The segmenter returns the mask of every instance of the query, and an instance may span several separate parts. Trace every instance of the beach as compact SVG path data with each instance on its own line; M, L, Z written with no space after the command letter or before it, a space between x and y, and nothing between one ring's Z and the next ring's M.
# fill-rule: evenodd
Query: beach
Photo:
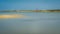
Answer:
M5 15L0 15L0 18L22 18L26 17L26 16L19 14L15 14L7 15L3 14Z

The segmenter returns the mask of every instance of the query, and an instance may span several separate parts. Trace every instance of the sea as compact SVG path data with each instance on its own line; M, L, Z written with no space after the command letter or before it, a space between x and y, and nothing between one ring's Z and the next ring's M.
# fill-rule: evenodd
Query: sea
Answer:
M0 18L0 34L60 34L60 13L58 12L18 12L20 13L14 12L0 12L0 15L4 15L13 14L20 14L21 15L22 14L26 16L29 16L29 18Z

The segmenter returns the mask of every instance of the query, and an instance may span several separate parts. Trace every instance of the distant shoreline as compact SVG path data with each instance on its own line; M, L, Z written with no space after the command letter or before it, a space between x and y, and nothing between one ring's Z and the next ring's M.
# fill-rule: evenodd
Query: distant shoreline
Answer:
M60 10L0 10L0 12L60 12Z

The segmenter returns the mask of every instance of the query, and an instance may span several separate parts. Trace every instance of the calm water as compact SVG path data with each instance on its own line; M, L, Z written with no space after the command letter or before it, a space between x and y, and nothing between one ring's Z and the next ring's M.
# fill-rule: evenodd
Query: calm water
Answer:
M20 13L16 13L12 12L14 13L0 13L1 14L21 14L32 17L30 18L17 18L13 19L15 18L7 19L1 19L0 17L0 33L8 33L13 34L11 33L18 34L16 33L25 34L60 34L60 13L40 13L36 12L38 13L34 12L32 12L28 13L30 12Z

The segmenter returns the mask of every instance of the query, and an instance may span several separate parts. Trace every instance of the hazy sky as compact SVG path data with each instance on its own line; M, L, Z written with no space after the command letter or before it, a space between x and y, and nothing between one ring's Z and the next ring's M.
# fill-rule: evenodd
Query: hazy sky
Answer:
M33 10L37 8L40 9L60 9L60 0L0 0L0 10L7 10L5 9L10 10L14 10L12 9L17 10L17 9L20 10Z

